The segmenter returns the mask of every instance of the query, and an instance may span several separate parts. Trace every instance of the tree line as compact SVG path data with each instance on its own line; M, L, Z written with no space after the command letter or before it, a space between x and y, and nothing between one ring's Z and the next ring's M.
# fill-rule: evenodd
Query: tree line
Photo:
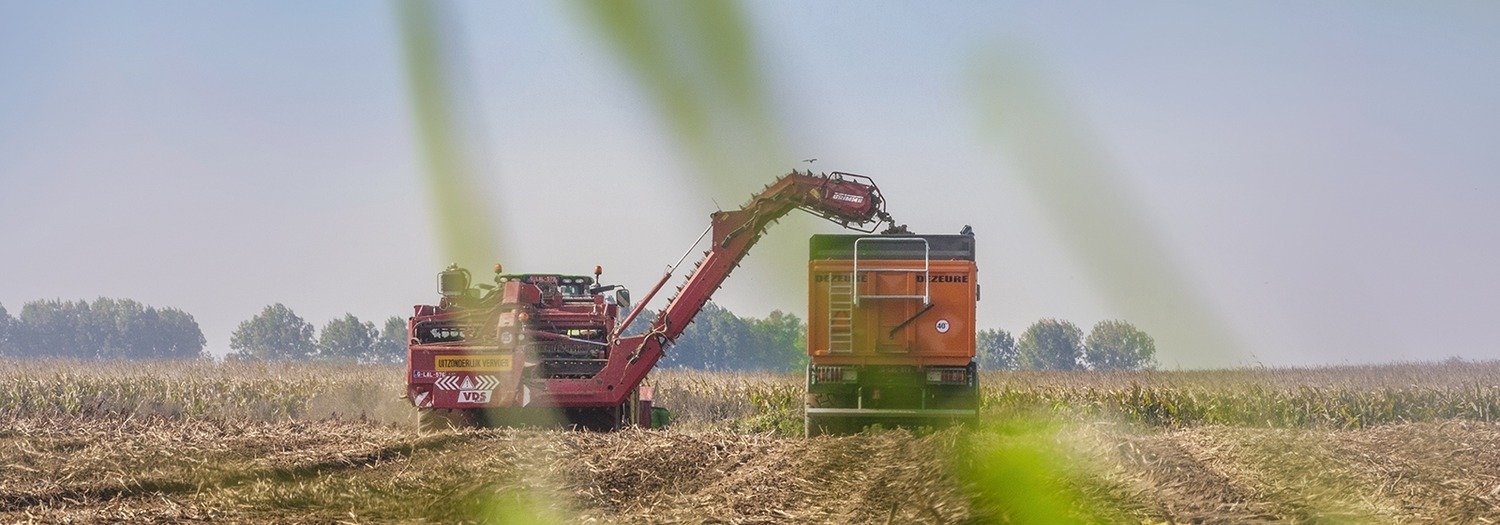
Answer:
M240 324L231 336L230 349L227 359L234 361L289 361L314 360L367 363L403 363L406 357L407 320L397 316L388 317L379 329L371 322L361 320L351 313L330 321L316 332L314 326L280 302L266 307L259 313Z
M1005 330L997 329L980 330L977 334L977 359L981 368L988 370L1139 370L1155 368L1155 343L1152 337L1129 323L1121 320L1101 321L1094 326L1086 338L1077 326L1067 321L1048 318L1033 323L1018 340Z
M314 326L280 303L267 307L254 317L241 323L231 338L231 360L332 360L383 363L404 362L406 355L406 319L389 317L380 328L351 314L331 321L315 333ZM742 317L709 302L659 362L659 366L715 370L751 371L790 371L805 366L805 324L795 315L775 311L764 318ZM633 323L627 333L638 333L654 322L655 312L645 311Z
M203 332L191 315L175 308L157 308L127 299L100 298L93 301L38 300L26 303L14 318L0 304L0 357L103 359L208 359ZM976 359L985 370L1136 370L1156 367L1154 339L1124 320L1098 322L1087 336L1072 322L1048 318L1037 321L1017 338L1003 329L987 329L977 332ZM317 328L284 305L277 302L240 324L231 336L229 360L318 360L369 363L402 363L406 356L406 319L393 315L378 326L348 313ZM777 310L763 318L742 317L709 301L662 358L659 366L724 371L796 371L806 366L806 325L798 316ZM640 333L655 320L655 312L647 311L636 319L627 333Z
M764 318L742 317L709 301L673 344L666 349L658 367L729 371L761 371L788 372L804 368L807 362L805 346L807 325L796 315L775 310ZM655 321L655 312L645 311L633 321L627 333L640 333Z
M176 308L157 308L127 299L99 298L91 302L85 301L40 300L25 303L15 318L0 304L0 356L89 359L201 359L210 357L204 350L206 340L199 326L192 316Z

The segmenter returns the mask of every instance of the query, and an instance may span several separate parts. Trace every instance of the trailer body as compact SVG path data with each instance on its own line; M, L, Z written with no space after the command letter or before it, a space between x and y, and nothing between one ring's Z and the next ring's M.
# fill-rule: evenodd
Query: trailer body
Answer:
M975 417L978 404L978 387L975 363L976 334L975 309L980 293L972 234L942 235L814 235L809 249L806 427L809 435L855 431L874 423L891 426L933 425Z

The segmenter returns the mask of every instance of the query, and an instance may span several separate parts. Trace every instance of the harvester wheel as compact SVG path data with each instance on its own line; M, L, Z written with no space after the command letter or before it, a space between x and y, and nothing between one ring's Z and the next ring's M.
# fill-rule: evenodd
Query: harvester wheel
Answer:
M446 431L456 429L471 428L477 426L478 422L473 410L453 409L418 409L418 431L423 434Z

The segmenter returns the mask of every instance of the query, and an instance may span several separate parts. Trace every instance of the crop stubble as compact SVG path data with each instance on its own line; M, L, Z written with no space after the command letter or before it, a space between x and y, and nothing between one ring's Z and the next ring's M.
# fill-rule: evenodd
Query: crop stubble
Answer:
M987 499L966 472L975 468L974 449L1015 438L1015 428L915 435L900 430L809 440L784 435L795 418L798 378L772 375L657 374L658 401L680 409L677 430L599 434L509 429L416 436L389 368L190 365L85 368L81 363L8 363L0 369L0 522L255 522L504 521L508 515L551 516L562 522L899 522L1003 521L1013 516ZM1484 419L1486 390L1497 376L1494 365L1450 364L1366 369L1133 374L1018 374L991 378L987 397L1032 388L1043 400L989 407L1042 413L1036 437L1055 445L1056 488L1069 494L1076 518L1095 521L1256 522L1482 522L1500 519L1500 426ZM1380 419L1369 403L1359 424L1310 417L1223 425L1186 412L1176 419L1152 420L1109 406L1133 390L1208 391L1215 384L1226 399L1321 392L1333 401L1304 405L1307 414L1407 390L1471 407L1456 417L1426 408L1427 420ZM1096 400L1092 408L1049 406L1056 399ZM125 386L142 377L159 378L149 388ZM219 384L220 390L182 384L194 381Z

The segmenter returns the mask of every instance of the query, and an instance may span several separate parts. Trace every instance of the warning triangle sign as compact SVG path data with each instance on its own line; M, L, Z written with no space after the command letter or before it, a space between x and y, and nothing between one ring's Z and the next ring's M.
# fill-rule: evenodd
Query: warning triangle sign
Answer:
M462 389L473 389L474 387L472 376L466 376L460 387Z

